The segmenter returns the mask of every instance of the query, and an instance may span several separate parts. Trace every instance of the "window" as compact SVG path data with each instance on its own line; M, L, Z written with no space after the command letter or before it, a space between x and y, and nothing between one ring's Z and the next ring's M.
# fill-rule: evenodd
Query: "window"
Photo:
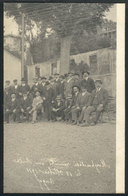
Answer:
M35 68L35 75L36 77L40 77L40 68L36 67Z
M57 63L52 63L51 66L51 75L55 74L56 72L57 74Z
M96 54L94 55L89 56L90 66L90 71L93 75L94 74L98 73L97 66L97 55Z

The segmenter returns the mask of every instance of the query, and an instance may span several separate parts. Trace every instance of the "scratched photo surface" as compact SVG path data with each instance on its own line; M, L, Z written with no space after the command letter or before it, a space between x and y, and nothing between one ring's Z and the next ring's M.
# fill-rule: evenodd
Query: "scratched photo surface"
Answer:
M4 8L4 106L4 193L116 193L116 87L116 4L78 3L49 3L5 3ZM92 122L95 117L97 110L93 109L90 118L89 122L85 122L87 116L83 107L80 102L72 98L75 96L75 85L83 97L82 85L87 78L91 78L94 83L94 88L85 86L86 91L91 101L96 87L97 80L107 92L107 107L103 110L103 102L106 97L102 99L100 115L97 121ZM62 107L60 113L57 113L58 100L61 100ZM38 97L42 100L36 108L34 100ZM24 95L29 99L28 105L24 106ZM72 107L68 106L66 100L72 100ZM90 101L88 107L93 108ZM16 99L16 104L11 103ZM75 113L73 107L76 107ZM28 114L30 118L27 120ZM60 83L60 88L57 87Z

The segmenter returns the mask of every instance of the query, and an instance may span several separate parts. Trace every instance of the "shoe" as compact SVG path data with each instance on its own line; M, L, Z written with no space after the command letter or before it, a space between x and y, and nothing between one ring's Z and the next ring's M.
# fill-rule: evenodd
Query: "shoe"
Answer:
M76 125L78 123L76 121L72 123L72 125Z
M93 122L89 125L94 126L97 124L94 122Z
M88 123L83 123L79 126L84 127L90 126L90 124Z

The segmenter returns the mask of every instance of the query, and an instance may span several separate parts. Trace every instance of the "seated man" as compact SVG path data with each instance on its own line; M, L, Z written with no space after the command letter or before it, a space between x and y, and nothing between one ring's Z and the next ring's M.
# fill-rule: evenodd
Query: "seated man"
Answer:
M24 93L23 94L23 98L21 100L20 108L22 116L22 120L23 119L29 120L29 116L30 116L29 112L31 111L32 107L32 101L31 97L28 96L27 93L28 92Z
M64 117L64 111L63 113L64 108L64 104L61 98L62 97L58 95L55 102L52 104L51 112L51 116L53 121L60 120L62 120Z
M37 96L33 99L32 106L32 110L28 113L32 113L32 121L34 124L37 120L37 114L42 112L43 110L43 105L42 107L43 99L41 97L39 92L37 91L35 95Z
M92 93L92 101L91 106L88 107L85 111L83 119L86 122L81 125L82 126L89 126L90 116L92 112L96 112L95 118L94 118L92 123L91 124L91 125L95 125L98 121L101 113L105 108L108 102L108 93L106 89L102 88L102 81L100 80L96 80L95 83L96 88Z
M67 122L71 121L71 114L72 100L72 95L68 95L66 98L65 103L64 116L65 121Z
M91 94L87 92L87 90L85 86L82 86L81 88L81 92L78 96L75 107L72 109L72 120L74 121L73 124L77 124L77 121L81 122L83 119L83 111L90 105L91 101ZM79 117L79 121L78 119Z
M20 122L20 112L18 100L16 98L16 94L12 94L11 97L10 101L6 104L5 115L5 120L8 124L9 122L9 118L11 114L14 122L16 122L14 121Z

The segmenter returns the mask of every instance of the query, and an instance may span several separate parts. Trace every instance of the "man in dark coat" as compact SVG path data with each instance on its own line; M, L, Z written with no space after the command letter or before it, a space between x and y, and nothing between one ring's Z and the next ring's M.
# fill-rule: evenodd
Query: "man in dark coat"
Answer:
M72 120L74 121L73 124L77 124L78 119L79 117L79 121L80 123L83 119L83 112L89 105L90 107L91 99L91 94L87 92L87 89L83 86L82 85L81 90L83 92L79 93L79 94L77 98L75 106L72 110Z
M20 89L21 97L23 97L23 94L26 93L28 94L26 95L28 95L30 91L30 87L27 83L26 85L26 82L24 78L21 79L21 84Z
M85 111L83 120L86 122L81 126L89 126L90 116L92 112L96 112L95 118L93 120L92 125L95 125L97 123L101 113L105 108L108 102L108 93L106 89L102 88L102 81L98 79L98 80L95 81L96 88L97 89L93 90L92 95L92 101L91 106L88 107Z
M13 118L14 123L15 121L20 122L20 114L19 101L17 99L15 94L12 94L11 97L10 102L8 102L6 107L5 114L5 120L8 124L9 122L9 118L11 114Z
M51 87L50 81L49 83L47 80L46 84L45 99L45 104L44 111L46 115L46 117L48 121L51 120L51 106L54 101L54 93L52 88Z
M21 97L20 86L19 84L18 86L18 82L16 78L14 81L13 79L13 85L11 89L12 89L12 90L11 94L15 94L17 99L19 99Z
M33 81L34 83L31 88L30 91L34 99L36 92L40 92L40 86L38 82L38 78L34 78Z
M22 115L22 119L24 119L29 120L29 116L30 116L29 112L31 111L32 107L32 100L28 95L28 94L24 92L23 95L23 97L21 99L20 106L20 110Z
M60 120L62 120L64 117L64 103L61 97L61 96L58 95L56 98L56 99L52 105L51 108L51 117L53 121L55 121L59 119Z
M11 97L12 89L10 85L10 81L8 80L5 81L4 95L4 102L8 102L9 101Z
M64 114L64 118L66 122L70 122L71 120L71 109L73 105L72 99L72 95L70 94L66 97L65 101L65 105Z
M93 79L89 77L89 74L91 74L87 71L83 73L83 80L81 82L81 86L85 86L88 92L91 93L95 88L95 84Z

